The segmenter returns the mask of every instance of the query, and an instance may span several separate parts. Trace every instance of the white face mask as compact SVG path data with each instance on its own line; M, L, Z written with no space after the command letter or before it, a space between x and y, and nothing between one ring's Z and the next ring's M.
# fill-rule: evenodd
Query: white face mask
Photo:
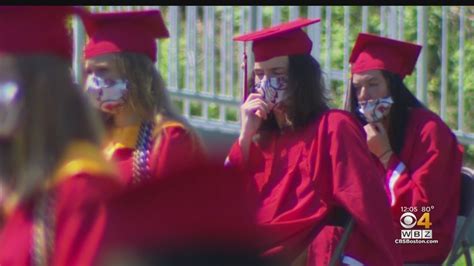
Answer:
M105 112L111 113L116 108L123 105L125 103L125 99L128 93L127 83L126 79L125 81L120 79L116 80L106 79L96 76L93 74L88 76L86 83L87 93L92 100L94 105L98 108Z
M373 100L363 101L358 101L358 111L363 114L368 123L372 123L381 121L385 117L387 116L393 103L393 99L390 96L386 97Z
M263 94L265 101L270 102L274 104L277 104L281 102L286 99L287 93L287 79L284 77L272 77L268 79L263 79L255 84L254 88L254 92L258 92Z
M18 86L15 82L4 82L0 84L0 138L7 138L12 136L15 130L18 125L21 107L21 103L20 90Z

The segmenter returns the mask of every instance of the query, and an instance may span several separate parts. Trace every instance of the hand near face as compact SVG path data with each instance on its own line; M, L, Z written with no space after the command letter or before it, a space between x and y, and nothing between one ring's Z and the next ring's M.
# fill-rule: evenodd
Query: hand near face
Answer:
M272 108L272 104L265 101L261 93L251 93L241 107L241 122L242 128L241 135L244 135L246 137L252 137L256 132L260 126L262 121L267 119L269 113Z
M389 138L387 133L382 123L378 122L376 123L370 123L364 126L364 129L367 135L367 143L370 151L375 155L379 157L391 149Z

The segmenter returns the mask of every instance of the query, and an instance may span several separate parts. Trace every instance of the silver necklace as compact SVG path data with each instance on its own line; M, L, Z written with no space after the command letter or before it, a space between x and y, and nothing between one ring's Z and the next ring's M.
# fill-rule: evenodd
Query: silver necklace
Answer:
M141 125L138 137L137 142L133 156L132 183L136 184L141 182L142 180L150 178L150 173L149 162L151 150L152 138L152 134L155 124L153 121L144 121Z
M54 197L53 193L43 192L33 210L33 220L32 243L30 253L31 255L32 265L44 266L49 265L52 253L54 249L54 245L56 222L54 210Z

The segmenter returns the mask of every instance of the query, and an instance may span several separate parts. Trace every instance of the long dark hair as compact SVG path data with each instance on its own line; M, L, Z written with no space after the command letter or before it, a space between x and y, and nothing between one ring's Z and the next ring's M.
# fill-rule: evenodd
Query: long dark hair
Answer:
M403 146L405 133L408 122L410 110L412 108L426 108L409 90L403 82L402 78L397 74L385 70L381 70L382 74L385 79L393 101L394 102L390 110L390 117L389 119L390 129L388 133L391 147L396 154L399 155ZM349 92L347 97L351 100L346 101L345 109L356 115L361 123L364 125L367 123L360 112L356 109L358 105L357 100L357 96L355 92L355 88L351 81Z
M287 110L288 118L291 122L294 129L302 128L315 119L320 114L329 108L327 103L326 90L324 80L319 62L313 56L304 54L306 55L293 55L289 56L288 75L288 97L285 102ZM263 121L259 131L275 131L280 129L272 112L270 113L267 119ZM249 88L253 87L255 83L255 77L253 74L249 81Z

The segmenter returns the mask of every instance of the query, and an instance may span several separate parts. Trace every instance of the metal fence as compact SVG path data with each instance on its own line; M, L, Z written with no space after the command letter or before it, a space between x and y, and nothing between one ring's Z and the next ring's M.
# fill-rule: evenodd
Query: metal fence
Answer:
M310 6L306 7L294 6L184 6L90 6L91 12L103 12L123 10L160 9L170 32L171 38L158 42L159 51L157 65L166 81L169 92L184 114L194 126L207 129L235 133L239 132L239 117L238 107L241 101L242 73L240 66L243 44L232 42L232 36L272 25L299 17L321 18L321 22L307 27L307 31L313 42L312 54L321 64L325 73L326 81L337 107L341 107L342 97L348 84L349 73L348 57L357 32L369 32L403 40L407 29L407 20L405 15L407 8L416 9L416 40L412 40L426 47L433 44L428 43L428 29L434 25L430 20L429 7L424 6L412 7L395 6L363 7ZM459 59L457 63L457 104L454 110L457 114L456 125L451 127L462 143L474 144L474 134L465 129L466 123L474 123L464 116L465 66L465 30L473 25L466 23L466 10L472 7L457 7L458 21L458 39L457 55ZM441 38L438 42L441 58L439 95L439 114L444 120L448 111L448 68L448 40L449 36L448 21L452 8L443 5L441 19ZM428 94L427 57L427 49L423 49L419 58L413 80L416 95L423 103L430 104ZM77 79L81 81L81 48L85 39L82 24L76 19L74 25L75 50L74 71ZM343 40L334 40L333 32L343 30ZM376 17L378 28L370 30L370 20ZM343 12L342 20L333 17L334 9ZM335 57L341 58L343 63L334 67ZM247 45L250 66L252 63L250 45ZM343 43L335 48L335 42Z

